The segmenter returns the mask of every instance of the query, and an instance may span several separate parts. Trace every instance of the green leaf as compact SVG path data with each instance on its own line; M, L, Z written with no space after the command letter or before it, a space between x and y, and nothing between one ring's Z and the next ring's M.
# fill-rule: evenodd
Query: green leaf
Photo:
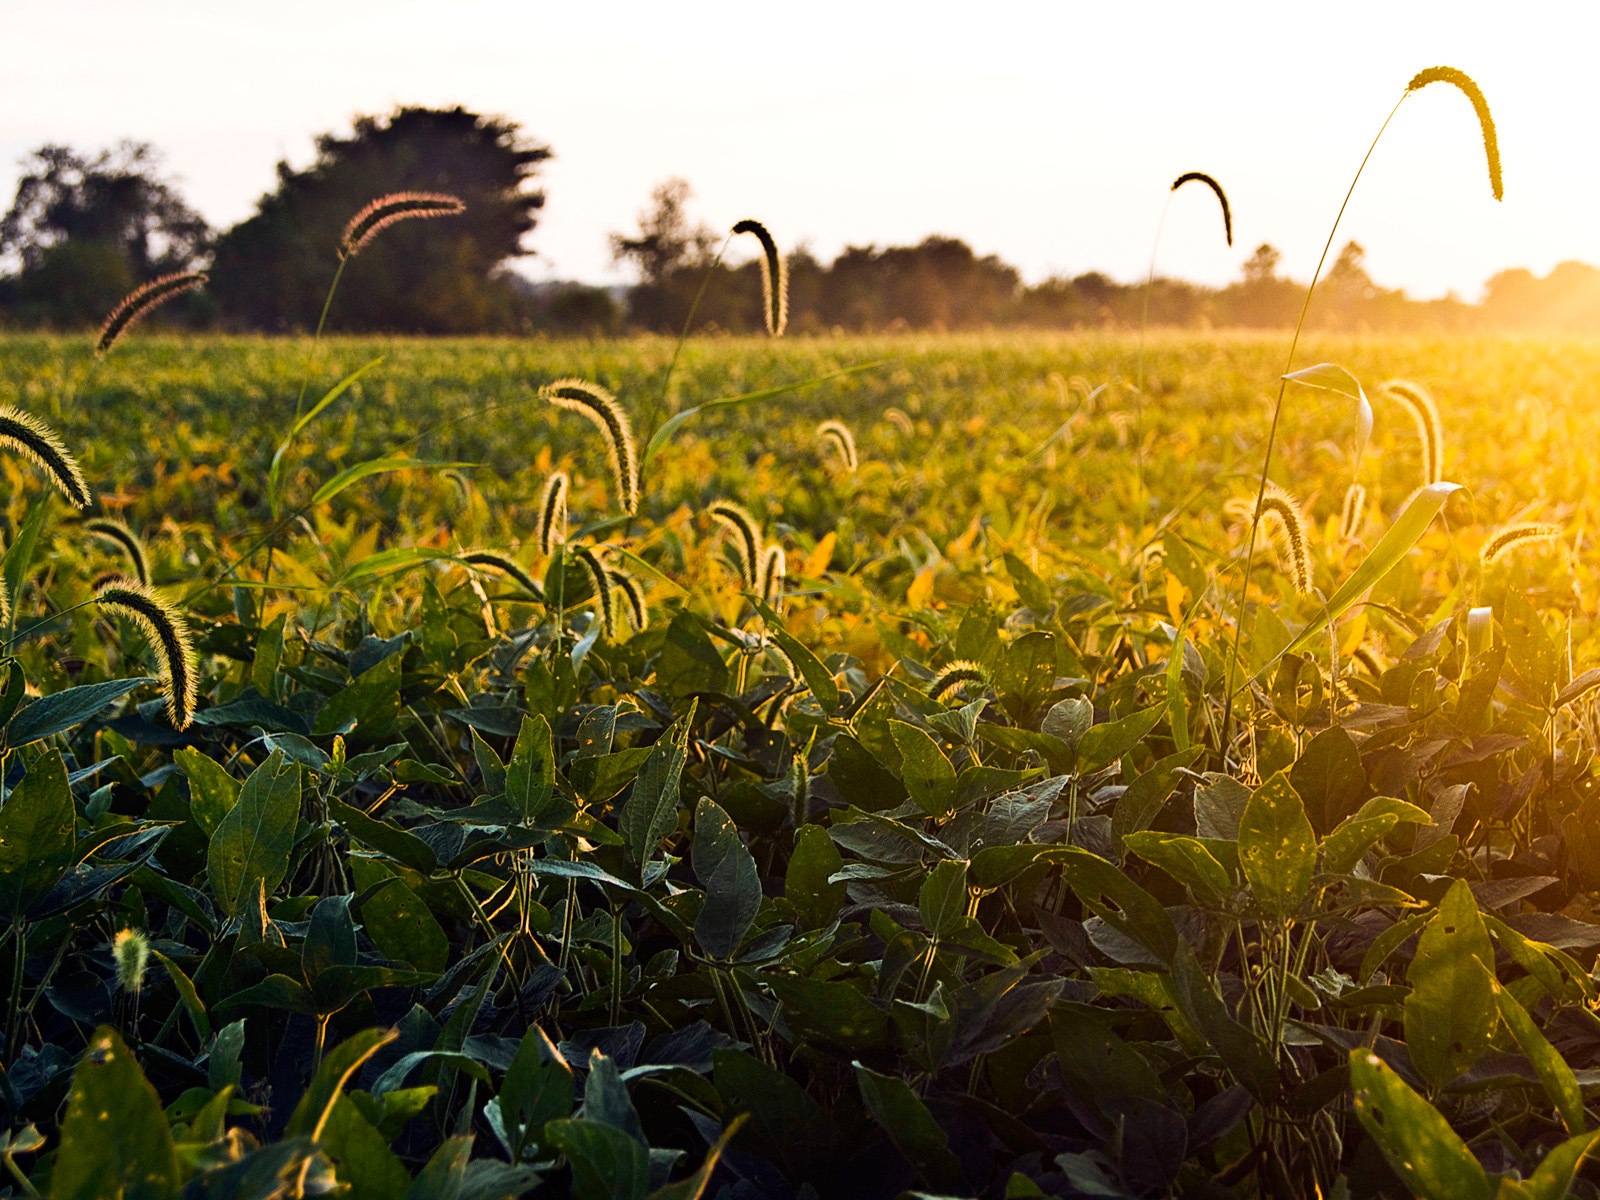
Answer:
M436 470L469 467L477 465L465 462L420 460L401 457L378 457L345 468L319 488L312 498L311 505L319 505L330 500L354 484L374 475L409 469Z
M1052 602L1048 588L1035 572L1013 553L1007 552L1001 557L1020 599L1028 608L1041 615L1049 612Z
M431 875L439 866L434 848L419 837L382 819L373 817L334 798L329 798L328 814L355 839L402 865L425 875Z
M789 633L780 616L767 605L758 601L756 606L766 624L768 633L794 664L824 712L832 714L838 708L839 692L832 673L810 649Z
M640 1142L614 1126L585 1119L565 1119L550 1121L545 1128L551 1146L566 1157L572 1169L572 1195L575 1200L643 1200L648 1191L650 1176L649 1152Z
M1109 1027L1108 1021L1098 1013L1092 1016L1081 1010L1065 1007L1050 1012L1049 1019L1052 1040L1069 1092L1100 1108L1101 1099L1138 1098L1160 1104L1166 1101L1166 1089L1148 1060Z
M398 1038L398 1031L373 1028L361 1031L343 1040L327 1054L295 1107L285 1130L287 1136L304 1136L314 1140L319 1138L336 1102L342 1094L347 1083L357 1070L382 1048Z
M1179 940L1170 916L1159 902L1112 863L1090 852L1074 847L1055 847L1060 853L1062 876L1084 905L1119 932L1141 944L1162 962L1170 962Z
M1133 714L1122 719L1094 726L1084 733L1078 745L1077 774L1086 775L1099 770L1118 760L1148 735L1160 721L1166 710L1164 706L1156 706Z
M41 499L29 505L21 526L16 532L0 561L0 573L4 579L7 595L14 598L20 597L23 583L33 558L38 538L50 508L49 503Z
M566 1117L571 1113L575 1096L575 1086L571 1067L556 1047L537 1025L530 1024L506 1073L498 1097L500 1114L512 1143L514 1160L520 1160L522 1149L542 1143L544 1127L550 1121Z
M656 667L657 682L666 696L676 699L699 693L721 693L727 688L728 669L706 632L701 619L685 607L670 622Z
M228 917L236 916L262 892L270 895L287 875L300 809L300 767L286 759L281 751L276 751L246 779L238 801L220 822L210 842L208 853L208 878L214 896Z
M365 374L375 368L383 361L381 357L375 359L347 375L337 383L308 411L301 415L276 449L270 462L268 478L268 495L272 502L272 511L276 517L279 487L285 456L295 437L316 417Z
M1184 772L1206 751L1198 746L1162 758L1135 779L1116 803L1112 813L1112 832L1114 840L1120 845L1129 834L1148 828L1160 814L1167 801L1184 776Z
M1127 850L1158 867L1189 889L1196 899L1213 908L1222 908L1233 891L1233 882L1227 870L1200 839L1183 835L1147 830L1128 835L1124 843Z
M1263 1102L1271 1102L1276 1096L1279 1086L1276 1065L1272 1053L1260 1036L1233 1018L1187 943L1179 939L1173 960L1172 971L1172 993L1180 1011L1239 1081Z
M399 694L402 654L392 654L359 675L346 687L328 699L317 713L311 732L315 737L344 732L353 727L365 741L384 736L393 730L399 710Z
M1312 738L1290 770L1290 781L1303 802L1313 827L1320 835L1326 833L1357 808L1366 797L1367 780L1358 749L1348 732L1341 726L1331 726Z
M793 1179L810 1179L822 1174L836 1150L840 1131L815 1099L789 1075L771 1067L748 1053L721 1047L712 1052L714 1086L722 1100L724 1113L750 1114L750 1119L739 1139L739 1144L780 1164Z
M1357 433L1355 461L1359 465L1366 451L1374 420L1372 407L1356 377L1346 369L1331 363L1321 363L1284 375L1283 379L1322 390L1332 391L1357 401Z
M1240 821L1238 839L1241 870L1262 913L1282 919L1297 913L1310 890L1316 866L1316 838L1302 803L1284 771L1279 771L1251 795Z
M5 740L10 747L18 747L74 728L119 698L154 680L146 676L72 687L35 700L19 710L5 728Z
M178 965L158 950L151 949L152 956L163 966L179 995L201 1041L209 1041L212 1035L212 1028L205 1008L191 979Z
M75 845L75 811L69 789L65 765L59 751L52 749L35 761L0 810L0 908L15 920L60 881L71 862Z
M1492 974L1494 961L1492 944L1467 881L1456 879L1440 902L1438 911L1422 932L1408 975L1412 990L1403 1008L1405 1039L1418 1073L1433 1087L1443 1087L1469 1068L1489 1047L1498 1017Z
M1359 1047L1350 1053L1350 1074L1356 1114L1400 1178L1413 1193L1424 1200L1490 1200L1492 1191L1488 1176L1446 1119L1369 1050Z
M1400 516L1336 592L1316 619L1307 625L1274 659L1303 650L1322 634L1329 624L1336 621L1368 590L1376 584L1400 562L1421 537L1451 494L1461 489L1461 485L1440 481L1422 488Z
M276 676L282 657L288 613L281 613L258 633L250 671L250 682L261 696L269 700L276 695Z
M745 846L734 823L714 801L703 797L696 808L692 858L694 872L707 894L694 925L694 937L704 952L712 958L729 959L739 947L759 911L762 896L759 876L753 856Z
M650 859L665 836L676 827L681 775L686 761L689 736L698 703L692 701L689 710L657 741L639 772L619 819L619 832L623 835L628 862L641 866Z
M799 928L807 930L825 928L837 915L847 894L846 883L829 883L829 878L843 867L843 860L832 840L821 826L807 823L796 832L794 849L789 861L785 878L785 896L794 908Z
M902 721L890 720L888 724L895 745L901 756L901 778L913 801L929 816L941 817L950 812L956 801L956 772L935 739L918 727Z
M887 1043L889 1035L888 1014L847 983L807 979L783 975L771 975L765 980L783 1006L783 1018L794 1035L860 1052L882 1049Z
M165 1200L178 1194L181 1177L169 1126L157 1093L116 1031L106 1025L97 1028L74 1072L51 1182L50 1200L99 1200L110 1195L130 1200Z
M188 779L190 795L190 812L196 824L209 840L223 819L236 803L242 785L212 758L193 747L184 747L174 752L173 759Z
M429 908L398 878L379 887L361 906L361 919L366 932L383 956L430 973L443 972L449 960L450 945L448 937Z
M953 932L966 914L968 897L966 877L968 864L964 861L945 859L936 864L923 881L919 892L918 905L925 932L933 939Z
M1018 843L1019 844L985 846L972 855L969 877L974 886L986 890L993 890L1014 879L1036 863L1043 861L1053 862L1062 860L1067 847L1038 844Z
M389 1142L348 1097L340 1096L336 1100L322 1131L320 1146L335 1164L337 1179L349 1186L348 1197L352 1200L385 1200L404 1195L411 1185L411 1176L399 1158L389 1149Z
M540 714L523 718L511 758L506 770L506 798L526 823L535 821L547 808L553 795L555 768L551 729L546 718Z
M1502 988L1489 976L1500 1016L1537 1073L1549 1099L1561 1116L1569 1134L1580 1134L1586 1132L1587 1120L1583 1097L1573 1070L1543 1034L1527 1011L1510 992Z
M962 1175L960 1160L950 1151L948 1137L924 1104L903 1080L871 1071L858 1062L853 1064L861 1096L869 1112L923 1179L934 1188L952 1190L960 1187Z
M1579 1168L1594 1151L1600 1139L1600 1130L1574 1135L1548 1152L1533 1173L1522 1185L1529 1200L1564 1200L1571 1193Z

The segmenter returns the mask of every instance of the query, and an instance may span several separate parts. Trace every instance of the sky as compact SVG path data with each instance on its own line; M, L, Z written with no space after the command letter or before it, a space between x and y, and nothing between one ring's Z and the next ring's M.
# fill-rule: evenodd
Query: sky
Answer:
M1144 278L1172 179L1197 169L1220 179L1235 209L1235 246L1225 246L1215 200L1201 187L1172 196L1157 255L1158 272L1216 285L1232 280L1257 244L1272 242L1291 277L1309 277L1360 159L1413 73L1429 65L1456 65L1478 80L1496 116L1504 163L1505 202L1492 200L1473 110L1459 91L1438 84L1408 97L1371 158L1334 242L1360 241L1373 279L1423 298L1453 292L1472 301L1493 272L1519 265L1541 274L1567 258L1600 264L1600 154L1594 146L1600 99L1591 77L1600 6L1575 3L1340 3L969 3L814 0L804 5L703 2L468 0L275 0L0 0L8 53L0 70L0 200L14 195L18 159L47 140L93 151L125 137L155 143L189 203L218 228L246 217L274 182L277 162L307 166L318 132L347 132L354 113L381 114L400 104L463 106L508 117L555 153L539 177L548 202L519 269L532 277L623 283L606 235L633 229L654 185L678 175L693 185L692 215L717 228L750 216L764 221L786 248L801 243L826 260L848 245L911 243L938 232L1016 265L1028 282L1098 269L1122 281Z

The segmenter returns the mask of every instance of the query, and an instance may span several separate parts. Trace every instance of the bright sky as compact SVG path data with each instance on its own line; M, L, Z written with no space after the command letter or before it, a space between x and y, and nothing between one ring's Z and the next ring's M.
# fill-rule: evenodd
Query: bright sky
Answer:
M1406 100L1357 190L1338 238L1361 241L1374 279L1428 297L1452 289L1474 300L1488 275L1517 264L1542 273L1565 258L1600 264L1600 97L1591 70L1600 12L1592 3L1347 1L1336 6L1281 3L923 2L812 0L805 4L638 0L275 0L270 4L187 0L11 0L2 7L7 56L0 74L0 193L9 204L21 155L50 139L93 150L125 136L156 143L189 201L218 227L249 215L280 160L307 165L314 135L403 103L466 106L511 117L556 152L542 177L549 201L522 270L535 276L614 282L606 234L631 229L654 184L678 174L695 187L694 213L718 228L753 215L787 247L803 240L826 259L848 244L910 242L945 232L1019 266L1027 280L1099 269L1125 281L1143 277L1170 181L1185 170L1206 170L1223 182L1235 209L1236 246L1226 249L1213 199L1199 186L1177 194L1162 238L1159 271L1211 283L1227 282L1261 241L1280 247L1288 274L1308 276L1354 168L1408 78L1425 65L1456 65L1478 79L1497 117L1505 169L1505 203L1492 202L1472 108L1456 90L1438 84Z

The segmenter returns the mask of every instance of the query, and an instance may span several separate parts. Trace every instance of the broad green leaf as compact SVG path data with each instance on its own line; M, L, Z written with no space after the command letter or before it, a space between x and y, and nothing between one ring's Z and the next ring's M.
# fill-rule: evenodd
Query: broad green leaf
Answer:
M269 896L287 875L300 809L300 768L277 750L246 779L237 802L221 821L211 839L208 854L208 876L213 895L227 916L236 916L263 891Z
M555 765L551 731L548 721L542 714L524 718L506 770L506 798L526 822L535 821L550 804L555 780Z
M640 1142L614 1126L586 1119L551 1120L545 1127L550 1145L566 1157L572 1169L572 1200L644 1200L649 1188L650 1176L649 1152Z
M364 930L385 957L431 973L443 972L448 962L450 951L448 936L426 904L398 878L381 885L361 906L361 917Z
M566 1117L571 1113L576 1092L571 1067L557 1048L537 1025L530 1024L506 1073L498 1096L500 1112L517 1158L525 1147L542 1143L544 1126L550 1121Z
M766 604L758 602L756 606L766 624L767 631L793 663L812 692L813 696L825 713L832 713L838 708L839 692L832 674L810 648L789 633L781 617Z
M698 703L692 701L688 712L661 736L641 768L619 818L619 825L629 862L641 866L650 859L665 836L676 828L681 776L686 761L689 738Z
M202 1042L209 1041L212 1035L212 1028L204 1005L191 979L178 965L158 950L151 949L152 957L162 965L172 982Z
M402 655L393 653L353 679L350 684L328 699L318 711L311 732L315 736L347 732L353 727L356 734L365 741L384 736L393 730L398 713Z
M1413 989L1403 1005L1405 1039L1417 1071L1433 1087L1443 1087L1469 1068L1488 1049L1498 1018L1492 975L1494 960L1492 944L1467 881L1456 879L1440 902L1437 913L1423 930L1407 977Z
M5 728L6 745L17 747L72 729L123 696L154 680L147 677L138 677L77 686L42 697L20 708Z
M405 1194L412 1184L411 1176L399 1158L389 1147L389 1141L367 1119L348 1096L340 1096L336 1100L322 1131L320 1146L336 1165L336 1177L349 1187L348 1200L388 1200Z
M315 1140L320 1136L336 1102L343 1093L346 1085L355 1072L375 1054L399 1036L398 1031L373 1028L361 1031L346 1038L327 1053L295 1107L285 1131L288 1136L305 1136Z
M209 839L228 812L237 802L241 786L221 765L209 756L192 747L184 747L174 753L173 758L188 780L190 795L190 812L196 824Z
M1490 975L1499 1014L1537 1073L1550 1101L1560 1115L1570 1135L1586 1132L1587 1120L1583 1097L1573 1070L1545 1036L1529 1013L1510 992L1498 986Z
M966 861L945 859L936 864L924 879L919 892L919 910L925 932L932 938L937 938L953 931L966 914L968 897L967 886L967 865Z
M1036 863L1060 861L1070 848L1056 845L1025 843L986 846L973 853L968 876L974 886L986 890L993 890L1011 881Z
M903 1080L871 1071L857 1062L854 1067L860 1093L867 1109L901 1152L929 1185L944 1190L960 1188L962 1175L960 1160L950 1151L948 1136L922 1102Z
M420 460L401 457L378 457L345 468L321 486L313 496L311 505L320 505L330 500L354 484L374 475L412 469L436 470L469 467L477 465L465 462Z
M1322 634L1329 624L1338 620L1359 598L1392 570L1419 540L1451 494L1461 489L1461 485L1440 481L1422 488L1391 527L1329 600L1320 615L1305 627L1276 657L1303 650Z
M270 700L277 695L276 686L276 676L282 658L288 613L282 613L259 631L250 670L250 682L261 696Z
M843 860L832 840L821 826L807 823L796 832L794 850L789 860L785 878L785 897L795 909L799 928L807 930L826 927L837 916L846 896L846 883L830 883L829 878L843 867Z
M696 808L692 860L695 875L705 889L706 897L694 924L694 937L704 952L714 958L729 959L738 948L758 913L762 896L759 876L754 858L745 846L734 823L714 801L703 797Z
M3 576L7 595L11 597L19 597L25 579L32 562L38 538L50 509L50 504L41 498L29 505L21 526L17 529L0 562L0 572Z
M1192 747L1161 759L1136 778L1117 801L1112 812L1112 835L1119 844L1130 834L1147 828L1154 823L1171 795L1183 778L1185 772L1204 752L1204 747Z
M1530 1177L1521 1183L1529 1200L1565 1200L1570 1194L1579 1169L1594 1152L1600 1140L1600 1130L1576 1135L1561 1143L1547 1153Z
M1276 1065L1271 1051L1259 1035L1233 1018L1187 943L1179 939L1173 959L1172 974L1173 995L1180 1011L1238 1080L1262 1102L1271 1102L1277 1095L1279 1084Z
M710 639L700 618L688 608L683 608L674 616L668 627L656 669L657 684L670 699L678 699L701 693L718 693L727 689L728 669L717 649Z
M1422 1200L1490 1200L1492 1189L1486 1173L1444 1117L1369 1050L1360 1047L1350 1053L1350 1072L1354 1109L1361 1122L1405 1185Z
M1133 714L1119 720L1094 726L1084 733L1078 744L1077 773L1081 775L1091 774L1115 762L1145 738L1157 725L1166 711L1165 706L1156 706Z
M1367 780L1358 749L1347 731L1341 726L1332 726L1313 737L1291 768L1290 781L1305 805L1308 817L1318 834L1325 834L1356 809L1367 796Z
M1178 942L1178 936L1170 916L1160 903L1112 863L1090 852L1074 847L1056 847L1060 852L1062 876L1082 903L1109 925L1142 945L1163 962L1170 962Z
M0 909L15 920L51 889L63 876L73 856L75 844L75 811L69 789L65 765L59 751L53 749L37 759L0 809Z
M172 1138L159 1096L116 1031L106 1025L96 1029L74 1072L49 1192L51 1200L99 1200L112 1195L128 1200L168 1200L179 1193L181 1176Z
M945 816L954 807L957 791L955 770L936 741L919 727L892 719L888 724L895 745L901 756L901 779L910 795L922 811L933 817Z
M439 866L435 850L423 839L380 818L376 818L331 797L328 803L329 815L356 840L401 864L425 875L432 874Z
M757 1151L783 1167L793 1179L810 1179L825 1172L840 1140L840 1130L812 1096L793 1077L738 1049L720 1048L712 1052L712 1078L726 1113L748 1113L751 1119L738 1140L743 1147Z
M768 975L766 982L782 1004L784 1020L796 1036L861 1052L877 1051L886 1048L889 1035L889 1020L885 1011L848 983L816 980L784 975Z
M1149 1061L1113 1030L1107 1020L1069 1006L1050 1012L1049 1019L1053 1045L1070 1092L1099 1107L1102 1099L1137 1098L1160 1104L1166 1101L1167 1091Z
M1200 839L1183 835L1147 830L1128 835L1124 843L1127 850L1158 867L1187 887L1197 900L1213 909L1224 906L1233 890L1233 882L1227 870Z
M1241 869L1259 909L1271 917L1286 918L1296 913L1310 892L1316 864L1316 838L1300 799L1284 771L1280 771L1253 792L1240 820L1238 840Z

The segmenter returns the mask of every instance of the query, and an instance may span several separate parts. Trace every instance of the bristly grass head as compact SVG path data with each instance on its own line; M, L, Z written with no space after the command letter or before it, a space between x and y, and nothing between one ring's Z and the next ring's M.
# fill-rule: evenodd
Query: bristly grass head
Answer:
M852 433L844 423L836 419L830 419L820 423L816 428L816 434L825 446L830 445L835 448L847 472L852 474L856 471L858 464L856 446Z
M600 431L607 445L608 458L619 499L627 516L636 515L639 501L639 470L637 450L628 417L614 396L601 386L579 379L570 378L553 381L542 389L545 398L554 405L583 415Z
M570 482L566 472L557 470L548 477L541 496L536 534L541 553L548 558L556 544L565 542L567 530L567 505Z
M914 435L915 429L914 425L908 414L898 407L890 407L884 411L884 417L903 435L909 437Z
M1503 192L1500 155L1495 124L1487 102L1481 90L1472 78L1459 69L1445 66L1436 66L1425 69L1414 76L1407 86L1407 93L1417 91L1435 82L1448 83L1460 90L1471 102L1478 120L1486 154L1488 170L1492 192L1497 201L1503 200Z
M101 517L84 521L84 530L117 546L127 558L139 583L149 585L151 578L147 555L143 542L131 528L119 520Z
M204 272L178 272L165 275L145 284L122 299L106 318L96 343L95 356L100 357L107 353L131 326L155 308L183 293L204 285L209 279Z
M445 193L399 192L385 195L371 201L351 218L341 235L339 257L344 260L354 257L384 229L403 220L459 215L465 212L467 205L458 197Z
M762 556L758 572L759 593L763 602L776 609L780 608L786 581L787 562L785 552L780 545L773 543L767 547Z
M112 946L112 956L114 961L118 986L122 990L136 995L140 992L150 952L149 942L145 935L132 929L124 928L115 935Z
M1347 543L1355 541L1364 523L1367 497L1365 488L1358 483L1352 483L1347 490L1343 502L1340 523L1340 540Z
M767 331L773 336L780 336L785 332L788 316L788 287L787 266L771 234L762 223L747 218L734 225L731 232L735 235L746 233L754 235L761 244L763 255L761 262L764 314Z
M1381 385L1380 392L1396 400L1406 408L1416 424L1422 450L1423 486L1443 480L1442 449L1443 433L1442 422L1437 406L1429 393L1420 385L1405 380L1395 379Z
M631 623L636 632L644 631L649 625L649 612L643 587L636 578L619 570L607 568L609 579L623 599Z
M1291 582L1297 592L1303 595L1310 594L1313 588L1313 568L1305 519L1297 503L1289 493L1275 484L1269 484L1256 511L1256 518L1269 529L1269 533L1280 546L1288 567Z
M477 550L464 553L460 556L461 562L474 566L488 567L508 577L525 591L541 601L545 599L543 588L523 567L508 556L490 550Z
M1505 527L1490 538L1480 550L1480 561L1484 567L1491 566L1519 548L1536 544L1558 541L1564 536L1563 526L1551 523L1520 523Z
M1174 192L1188 182L1200 182L1206 185L1215 195L1220 205L1224 222L1227 245L1231 247L1233 243L1231 208L1227 197L1221 186L1215 178L1203 172L1186 172L1178 177L1173 183L1170 190Z
M577 547L572 551L573 555L583 566L589 577L595 596L595 601L604 634L608 640L615 640L615 603L612 576L589 547Z
M176 609L145 586L130 578L116 578L97 588L96 601L101 606L128 617L144 632L162 668L166 681L168 715L176 729L186 729L193 718L198 698L198 677L197 662L186 622Z
M954 660L941 669L929 686L927 695L931 701L939 702L950 693L972 684L987 684L989 680L988 674L980 664L969 660Z
M8 405L0 407L0 445L15 450L44 470L52 483L75 508L82 509L88 506L91 497L84 477L75 459L66 449L54 431L36 417Z
M741 582L746 589L759 594L760 588L761 540L760 529L754 518L743 506L729 500L715 500L708 506L707 511L710 516L731 533L740 570Z

